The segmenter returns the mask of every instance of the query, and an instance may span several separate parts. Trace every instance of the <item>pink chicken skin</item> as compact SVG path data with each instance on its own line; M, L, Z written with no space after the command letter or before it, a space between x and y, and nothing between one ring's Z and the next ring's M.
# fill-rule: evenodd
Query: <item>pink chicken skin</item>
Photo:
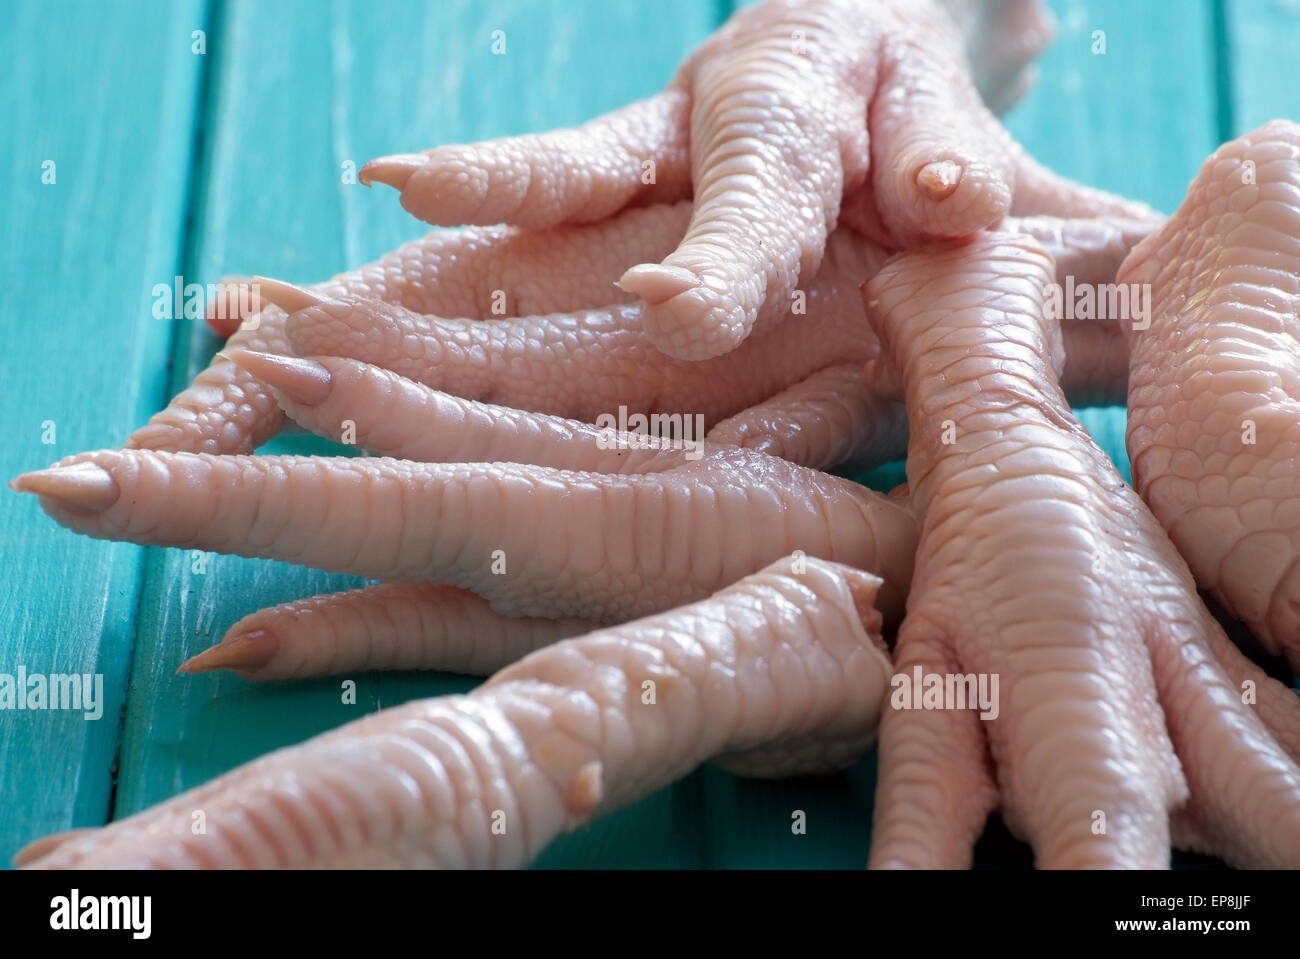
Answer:
M1179 847L1247 866L1300 867L1300 698L1243 657L1204 608L1196 586L1212 591L1272 649L1300 663L1300 514L1292 509L1300 434L1300 127L1278 121L1218 150L1168 222L1144 205L1066 181L1034 162L992 115L1022 94L1052 26L1034 0L776 0L741 11L696 50L660 94L574 128L380 158L361 177L396 188L404 208L434 225L453 225L321 284L248 277L226 350L123 448L83 453L13 481L63 527L94 537L280 559L384 581L251 612L181 671L232 670L251 680L286 680L361 669L449 669L494 677L470 695L408 704L274 754L118 824L39 839L19 857L33 867L521 866L558 834L636 799L712 759L743 775L790 775L844 768L882 738L871 866L965 867L988 812L997 809L1043 867L1162 867ZM1046 290L1066 283L1150 283L1150 326L1050 318ZM912 673L997 678L993 710L903 708L890 689ZM1132 491L1072 415L1068 402L1115 403L1128 394ZM253 456L287 422L377 455L359 458ZM688 417L698 435L655 441L598 425L613 412ZM822 470L872 466L907 455L908 489L886 497ZM191 836L189 813L202 805L210 833Z
M18 863L33 868L453 868L522 866L535 857L553 838L681 777L711 757L744 776L790 775L841 769L855 761L873 744L890 666L873 600L880 579L837 564L787 558L691 606L553 645L522 659L468 695L443 697L396 707L257 760L189 793L107 827L46 837L19 853ZM193 809L205 810L207 830L197 835L191 828Z
M1175 216L1134 250L1122 267L1118 282L1150 285L1152 306L1149 329L1123 326L1131 341L1128 444L1134 483L1195 573L1198 584L1224 603L1272 653L1284 653L1292 669L1300 669L1300 125L1277 120L1223 146L1207 160Z
M1168 867L1171 845L1212 853L1239 865L1300 868L1300 768L1295 763L1300 701L1239 654L1201 602L1189 571L1153 517L1070 412L1058 383L1064 359L1060 325L1043 314L1044 288L1054 275L1051 259L1024 234L986 234L969 242L901 255L866 285L864 297L904 384L911 435L907 465L911 502L921 524L913 583L894 654L897 675L983 676L999 701L982 714L953 701L919 709L905 696L885 710L871 862L875 867L966 867L986 816L998 806L1012 831L1032 844L1039 867Z
M828 236L840 218L880 243L897 247L936 237L961 236L996 223L1009 213L1153 216L1148 208L1063 181L1030 159L986 107L970 73L962 33L945 8L926 0L774 0L737 13L687 60L663 92L575 128L382 158L363 167L361 179L397 187L405 208L431 224L507 223L536 228L604 219L626 206L694 199L691 222L679 246L657 262L637 264L623 274L618 285L644 300L643 328L657 348L676 358L702 360L734 350L756 327L783 316L796 289L816 274ZM1019 36L1038 42L1051 30L1045 21L1038 30L1021 22ZM962 16L961 23L973 32L988 19ZM1021 4L1020 16L1039 8Z

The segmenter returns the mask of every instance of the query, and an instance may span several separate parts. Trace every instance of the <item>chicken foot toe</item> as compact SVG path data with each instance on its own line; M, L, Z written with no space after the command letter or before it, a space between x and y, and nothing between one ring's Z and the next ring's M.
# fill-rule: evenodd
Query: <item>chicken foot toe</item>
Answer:
M890 669L873 602L879 579L837 564L786 557L705 600L643 620L570 639L531 654L468 695L443 697L395 707L252 762L186 794L101 829L41 840L19 856L28 868L102 868L505 867L526 865L554 838L671 782L718 756L749 773L786 774L841 767L859 758L873 743ZM201 808L208 828L196 835L191 816Z

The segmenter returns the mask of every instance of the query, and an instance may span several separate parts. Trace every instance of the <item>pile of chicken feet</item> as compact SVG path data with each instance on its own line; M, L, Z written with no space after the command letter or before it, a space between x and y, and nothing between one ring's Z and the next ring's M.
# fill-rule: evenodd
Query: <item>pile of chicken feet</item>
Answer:
M374 667L492 674L473 692L394 707L265 757L127 820L36 841L18 859L35 867L504 866L526 864L556 835L647 794L711 759L743 775L776 776L846 768L880 742L872 866L962 868L993 809L1046 867L1167 867L1174 846L1249 866L1300 866L1300 698L1237 651L1197 594L1204 588L1293 666L1300 663L1300 126L1274 121L1210 156L1174 216L1060 179L1033 160L992 115L1022 93L1051 25L1034 1L774 0L736 15L690 57L662 93L572 129L376 159L361 177L398 189L404 208L441 230L315 288L259 279L257 302L208 369L122 448L84 453L14 481L62 525L90 536L287 560L383 582L254 612L182 670L231 669L252 680L316 676ZM1057 321L1046 301L1064 283L1149 285L1148 321ZM922 674L998 676L999 709L894 708L892 678ZM1085 433L1069 402L1125 402L1135 492ZM703 415L705 445L613 434L598 419L617 412ZM372 458L253 456L288 418L323 437L355 440ZM886 462L906 454L908 487L886 497L825 470ZM491 313L504 290L510 315Z

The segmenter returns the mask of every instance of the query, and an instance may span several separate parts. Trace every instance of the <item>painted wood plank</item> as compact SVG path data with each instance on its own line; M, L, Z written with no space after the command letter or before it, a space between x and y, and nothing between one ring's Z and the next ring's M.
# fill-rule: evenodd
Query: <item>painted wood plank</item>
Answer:
M1215 46L1216 29L1212 0L1193 0L1180 4L1176 13L1166 4L1131 4L1123 0L1054 0L1049 4L1060 23L1056 41L1040 60L1040 81L1030 95L1005 118L1009 128L1036 157L1059 172L1082 182L1143 200L1167 212L1176 208L1201 163L1216 144L1218 108L1215 67L1210 55ZM1131 479L1124 441L1125 421L1123 408L1079 410L1080 418L1099 445L1110 455L1126 479Z
M164 5L148 0L126 0L111 5L18 0L7 5L0 37L0 103L4 103L5 148L0 155L5 190L0 193L0 261L5 264L0 328L4 335L4 403L0 405L0 474L6 479L79 451L119 444L164 395L170 327L151 315L151 288L176 274L190 160L197 86L203 61L191 51L191 32L204 26L203 0L182 0ZM97 673L102 679L101 719L73 711L5 712L0 718L0 863L6 864L21 845L48 832L106 822L139 595L141 548L92 540L64 531L40 511L35 498L4 491L0 522L5 588L0 594L0 674Z
M204 188L186 271L203 283L228 273L260 272L296 281L314 281L365 261L428 229L403 213L391 191L344 183L344 167L384 153L572 124L660 89L682 57L715 26L712 7L689 0L657 5L652 18L638 5L608 5L597 2L388 2L377 17L372 3L283 0L272 5L231 0L209 49L217 71L205 121ZM230 676L175 677L180 661L216 641L237 618L259 607L361 582L284 564L219 556L204 559L202 574L187 552L155 550L150 555L124 740L116 812L119 818L193 787L242 762L385 706L416 697L468 690L472 679L432 675L356 675L357 705L343 704L339 679L258 686ZM557 844L542 863L553 866L599 862L680 865L698 864L699 837L682 826L682 797L694 794L689 783ZM219 345L199 323L187 323L178 331L174 390L187 381ZM269 449L312 452L329 446L295 440L272 443ZM495 30L505 33L506 54L491 53Z
M1272 119L1283 118L1300 122L1300 14L1300 3L1295 0L1226 0L1223 6L1227 64L1223 72L1227 88L1224 92L1227 103L1225 139L1241 135Z
M1050 4L1060 23L1056 41L1040 60L1040 83L1005 119L1010 130L1044 163L1066 176L1145 201L1169 212L1178 204L1205 156L1216 146L1216 80L1209 53L1214 47L1214 23L1211 0L1191 0L1178 4L1176 11L1166 4L1135 4L1121 0L1054 0Z

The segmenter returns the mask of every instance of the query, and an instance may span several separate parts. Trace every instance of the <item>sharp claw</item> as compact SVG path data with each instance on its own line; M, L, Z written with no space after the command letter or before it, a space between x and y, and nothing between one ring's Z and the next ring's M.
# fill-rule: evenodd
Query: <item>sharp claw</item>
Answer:
M270 661L275 652L277 641L273 634L263 629L258 629L231 637L189 659L178 667L177 672L191 674L222 669L229 669L237 671L253 670L265 665Z
M662 264L641 264L626 271L616 284L625 291L640 296L650 305L657 305L699 286L701 281L695 274L683 268Z
M234 350L224 354L229 360L274 388L283 391L291 401L311 406L321 403L329 396L332 388L332 378L325 366L311 359L244 350Z
M43 497L53 498L65 507L87 512L99 512L113 505L119 497L120 492L116 482L110 473L93 462L83 462L72 465L36 471L24 474L11 481L10 487L18 492L31 492Z
M273 305L288 313L292 313L327 302L324 298L301 286L257 275L251 283L263 302Z
M426 164L425 156L418 154L398 154L372 160L364 165L358 175L358 180L368 186L377 181L400 191L404 188L411 175Z
M962 166L949 160L930 162L919 169L916 175L916 183L926 197L933 202L941 201L947 198L958 188L963 172Z

